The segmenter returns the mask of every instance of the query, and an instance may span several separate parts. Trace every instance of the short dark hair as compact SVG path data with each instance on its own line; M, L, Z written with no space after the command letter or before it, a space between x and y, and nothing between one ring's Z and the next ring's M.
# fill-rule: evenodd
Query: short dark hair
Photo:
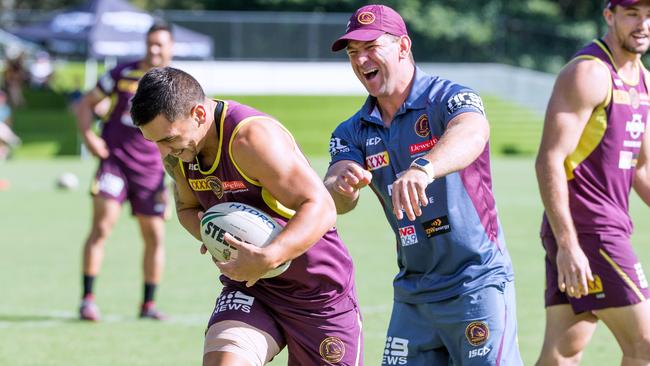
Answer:
M183 117L188 117L193 106L205 100L205 93L197 80L187 73L181 70L169 67L153 68L146 73L139 82L137 90L131 101L130 113L135 125L140 126L145 125L161 114L168 120L172 122Z
M170 24L163 20L157 19L157 21L156 19L148 30L146 34L147 37L151 34L158 31L168 31L173 38L173 35L172 28Z

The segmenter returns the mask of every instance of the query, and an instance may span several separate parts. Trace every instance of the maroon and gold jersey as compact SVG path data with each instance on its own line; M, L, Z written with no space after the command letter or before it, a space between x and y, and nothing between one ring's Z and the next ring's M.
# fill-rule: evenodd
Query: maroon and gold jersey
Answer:
M233 159L231 147L233 139L241 127L252 120L258 120L279 124L273 118L247 106L231 101L219 101L215 115L215 125L219 142L219 150L211 167L202 167L197 159L194 163L181 162L183 174L201 205L206 210L216 204L226 202L239 202L248 204L264 211L283 225L293 216L294 212L281 204L257 181L245 175ZM248 293L263 300L268 304L315 309L336 302L351 291L353 286L353 267L351 257L334 228L332 228L306 252L294 259L288 269L282 275L272 278L259 280L253 287L245 289ZM245 288L245 283L231 280L221 275L222 284L234 287ZM295 141L292 148L302 155ZM224 110L219 113L220 105Z
M632 224L628 211L630 193L647 120L650 103L644 65L637 63L638 73L633 80L626 80L620 76L610 51L604 41L596 40L577 53L576 59L596 60L610 71L610 91L606 100L595 109L585 127L576 149L565 160L564 165L568 180L570 210L577 232L583 234L616 234L628 236L632 231ZM542 235L547 236L553 234L545 215L542 226Z
M131 99L137 89L140 78L144 75L145 71L139 68L139 60L119 65L102 76L97 82L96 89L110 98L111 104L110 109L102 129L102 137L106 142L112 156L117 158L130 169L146 174L159 175L164 173L159 151L155 143L146 140L139 129L134 124L130 115Z

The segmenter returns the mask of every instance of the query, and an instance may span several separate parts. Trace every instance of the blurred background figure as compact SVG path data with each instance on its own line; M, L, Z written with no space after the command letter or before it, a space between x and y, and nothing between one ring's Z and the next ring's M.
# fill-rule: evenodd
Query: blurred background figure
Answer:
M48 53L43 51L36 54L36 58L30 66L29 68L30 86L33 88L49 88L50 80L53 74L53 67Z
M0 91L0 161L5 160L8 158L13 148L21 144L21 139L11 130L11 108L8 103L6 92Z
M165 262L164 241L164 217L166 205L166 190L164 184L164 172L158 148L155 144L144 139L140 131L135 127L129 114L131 99L137 87L140 77L150 68L168 66L171 61L174 42L171 28L167 23L157 22L152 25L146 35L146 54L142 60L121 63L100 77L95 88L85 94L72 110L76 113L79 130L90 153L98 158L100 162L92 188L93 202L93 217L90 231L84 245L83 254L83 290L79 313L81 320L99 321L100 311L95 301L94 290L95 279L99 275L104 255L104 246L121 213L122 203L130 201L132 214L137 218L144 243L143 270L143 300L140 311L140 318L162 320L166 318L155 306L154 295L162 276ZM106 120L99 137L91 127L96 116L105 116Z
M3 77L4 82L3 89L6 91L9 104L12 108L22 107L25 103L22 88L26 79L26 75L24 67L24 57L22 53L15 57L7 60Z

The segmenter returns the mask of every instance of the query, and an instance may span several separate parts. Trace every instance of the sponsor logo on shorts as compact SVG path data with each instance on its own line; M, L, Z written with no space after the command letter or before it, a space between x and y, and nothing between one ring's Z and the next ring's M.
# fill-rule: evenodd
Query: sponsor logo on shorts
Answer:
M469 343L473 346L479 346L483 344L488 340L489 336L489 327L485 322L481 321L474 321L467 326L465 331L465 335Z
M415 131L418 136L426 138L430 135L430 132L428 116L426 114L422 114L416 121L414 125L414 127Z
M484 109L482 101L480 97L476 93L470 92L460 92L455 95L448 100L447 105L447 110L450 115L461 109L466 109L464 108L472 109L484 115Z
M329 150L330 155L333 159L333 157L340 153L349 152L350 150L349 145L348 147L348 142L340 138L336 137L333 137L330 139Z
M371 137L366 140L366 146L373 146L378 144L383 140L379 137Z
M642 267L641 263L636 263L634 266L638 279L639 283L639 287L644 289L649 287L648 286L648 282Z
M602 281L599 275L594 274L593 277L594 277L594 281L589 281L588 279L588 293L589 295L596 294L600 294L604 292ZM600 296L603 297L605 296Z
M401 243L403 247L412 245L418 243L418 240L414 225L398 228L400 237Z
M423 228L428 239L438 235L449 233L451 229L447 216L440 216L442 217L435 218L431 220L422 223Z
M389 156L387 150L377 154L371 155L366 157L366 163L367 169L371 171L384 167L388 166L390 162Z
M233 292L223 293L219 298L216 306L214 312L215 313L232 310L235 311L241 311L245 313L250 313L255 299L254 297L247 295L239 291L235 291Z
M324 361L330 364L335 364L341 361L345 354L345 345L341 339L337 337L331 336L326 338L320 343L319 350L320 355Z
M431 150L437 143L438 141L438 137L434 136L431 139L426 141L414 144L409 145L409 152L411 156L412 157L417 154Z
M382 361L382 365L407 365L408 350L408 346L409 340L402 338L388 336L386 342L385 348L383 354Z
M154 197L154 204L153 208L154 212L159 213L164 213L167 206L167 191L164 189L157 191Z
M202 179L188 179L188 182L191 188L195 191L212 191L220 200L226 192L232 193L236 193L248 191L244 182L242 181L221 181L218 177L212 176L208 176Z
M485 347L470 350L468 356L469 360L470 359L477 357L483 357L487 355L491 350L488 346L483 346Z
M116 175L109 173L102 173L97 181L97 185L100 192L104 192L114 197L118 197L124 188L125 184L124 180L120 177Z

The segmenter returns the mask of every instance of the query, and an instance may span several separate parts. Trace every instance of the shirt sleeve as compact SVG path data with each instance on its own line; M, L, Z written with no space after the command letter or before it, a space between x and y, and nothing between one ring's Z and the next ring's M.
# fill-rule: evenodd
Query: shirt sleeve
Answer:
M353 127L352 121L348 121L338 126L331 135L329 146L329 151L331 159L330 166L339 161L346 160L350 160L358 163L363 167L365 167L365 162L364 151L362 150L362 146L357 143L360 139L360 131L356 131Z
M445 94L441 102L442 106L441 111L442 114L441 119L445 127L452 119L461 114L470 112L477 113L485 116L484 106L481 98L477 92L471 89L458 85L453 85Z

